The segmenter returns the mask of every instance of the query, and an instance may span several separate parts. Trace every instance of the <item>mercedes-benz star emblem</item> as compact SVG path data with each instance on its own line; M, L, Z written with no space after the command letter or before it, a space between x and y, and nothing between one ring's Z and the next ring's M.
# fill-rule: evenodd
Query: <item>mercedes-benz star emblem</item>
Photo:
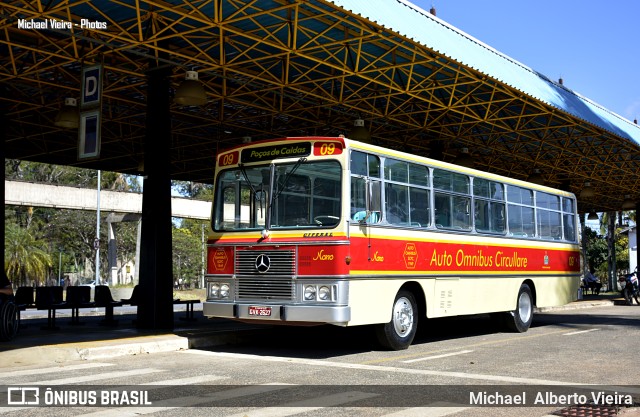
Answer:
M258 255L255 262L255 266L258 272L262 273L266 273L269 270L270 266L270 259L267 255L263 254L259 254L261 255Z

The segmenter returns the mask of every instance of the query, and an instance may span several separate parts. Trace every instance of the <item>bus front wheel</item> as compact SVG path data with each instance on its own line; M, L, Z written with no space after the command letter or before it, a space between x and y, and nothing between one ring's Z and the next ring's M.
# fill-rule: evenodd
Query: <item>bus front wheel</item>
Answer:
M413 294L405 290L400 290L396 296L392 308L392 317L390 322L376 325L375 327L377 339L381 346L388 349L395 350L403 350L408 348L411 344L416 334L418 319L417 305Z
M532 323L533 315L533 298L531 288L526 284L522 284L518 293L516 309L514 311L507 313L506 321L507 328L512 331L522 333L527 331Z

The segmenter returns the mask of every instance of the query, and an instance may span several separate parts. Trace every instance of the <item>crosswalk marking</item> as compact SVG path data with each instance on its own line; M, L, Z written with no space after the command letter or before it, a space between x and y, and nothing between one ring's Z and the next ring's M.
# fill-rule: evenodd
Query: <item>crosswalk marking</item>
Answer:
M166 370L147 368L143 368L141 369L137 369L125 371L119 371L91 374L93 375L78 376L42 381L28 383L34 385L53 385L74 384L114 378L122 378L159 372L166 372Z
M378 394L354 391L318 397L313 399L292 402L276 406L250 410L224 417L243 417L249 415L253 417L285 417L305 412L309 412L328 407L340 405L347 403L370 398L378 396ZM311 404L323 404L323 406L316 406Z
M442 402L437 402L429 405L429 407L419 407L404 409L400 411L380 416L381 417L443 417L470 409L470 407L464 407L457 404L453 404Z
M212 393L206 395L175 398L158 401L153 401L153 406L137 407L126 407L109 409L75 416L76 417L134 417L178 408L179 407L192 407L216 401L221 401L251 395L261 394L284 389L289 388L291 384L274 383L273 384L249 386L231 389Z
M208 382L224 379L230 378L225 376L207 375L202 375L198 376L188 377L184 378L170 379L159 381L155 381L144 383L139 386L168 386L189 385L193 385L198 384L207 385Z
M58 366L46 368L41 368L25 370L18 370L14 371L0 372L0 379L5 379L14 377L36 375L40 374L53 373L59 373L62 371L75 370L90 369L94 368L103 367L114 366L113 364L107 363L86 363L84 364Z

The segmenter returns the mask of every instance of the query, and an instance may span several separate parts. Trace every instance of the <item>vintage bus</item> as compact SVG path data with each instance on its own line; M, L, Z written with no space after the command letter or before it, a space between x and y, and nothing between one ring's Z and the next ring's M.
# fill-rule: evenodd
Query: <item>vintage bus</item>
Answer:
M330 324L341 326L372 325L381 345L392 350L406 349L413 341L419 319L495 312L512 331L525 332L531 325L534 307L568 304L578 295L580 265L575 195L566 192L340 137L296 137L245 144L220 153L217 157L212 214L212 232L208 238L207 299L203 308L204 316L293 325Z

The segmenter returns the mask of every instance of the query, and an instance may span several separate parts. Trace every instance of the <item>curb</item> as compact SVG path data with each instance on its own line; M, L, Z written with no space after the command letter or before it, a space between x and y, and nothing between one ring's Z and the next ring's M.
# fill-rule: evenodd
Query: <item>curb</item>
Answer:
M557 311L572 310L583 309L595 307L600 307L611 306L615 305L615 300L596 300L592 301L583 301L573 302L563 306L558 306L535 308L533 313L540 313Z
M39 346L16 349L2 352L3 362L7 364L39 364L52 362L57 363L72 361L103 359L129 355L134 355L185 350L189 349L189 338L173 335L156 335L139 337L119 340L117 345L110 341L81 342Z

